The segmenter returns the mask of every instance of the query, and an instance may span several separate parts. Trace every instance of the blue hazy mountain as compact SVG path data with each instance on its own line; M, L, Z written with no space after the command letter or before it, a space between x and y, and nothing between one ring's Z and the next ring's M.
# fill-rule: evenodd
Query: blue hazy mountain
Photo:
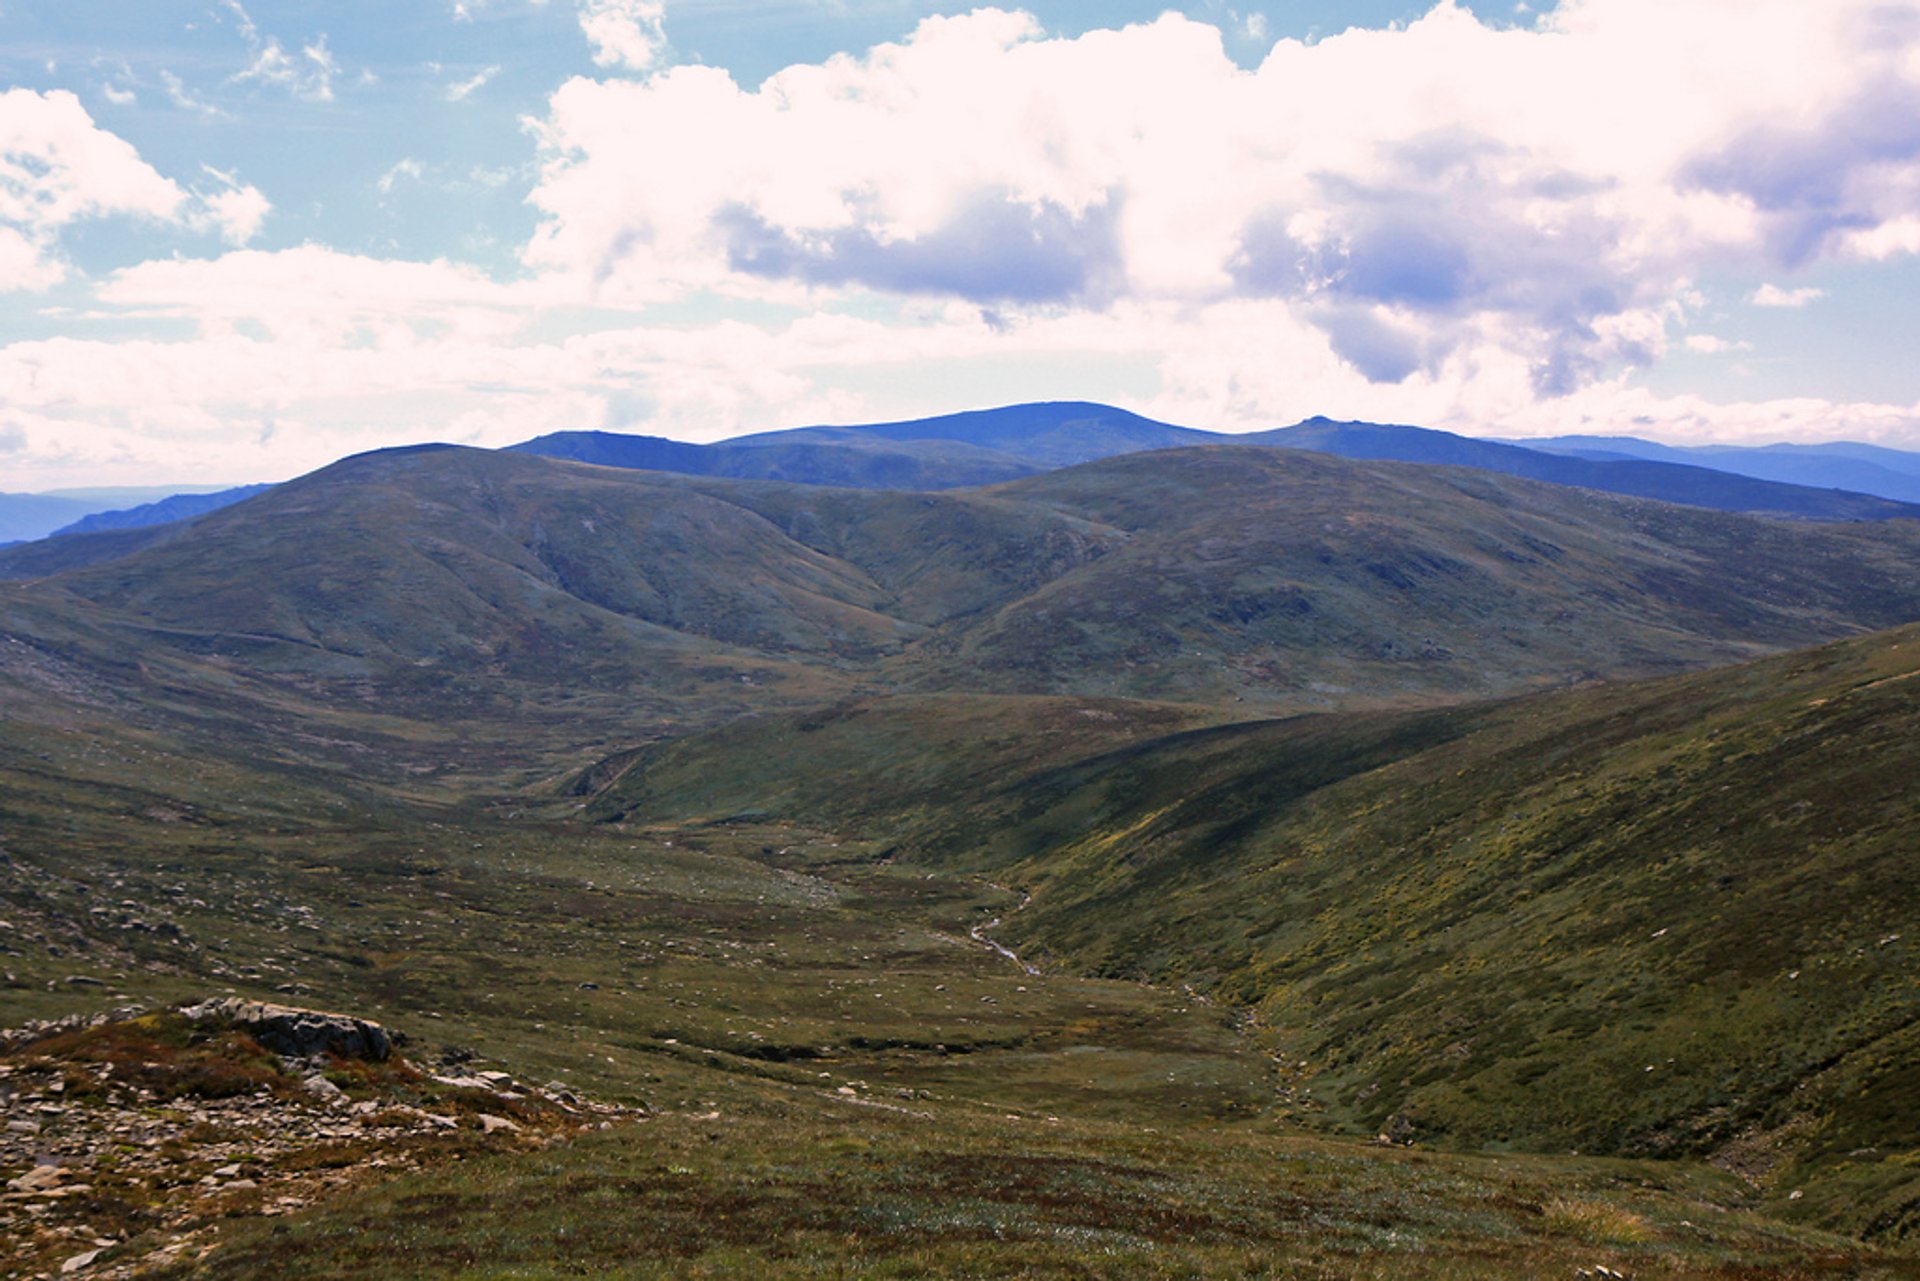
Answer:
M52 532L54 536L143 528L199 516L243 500L272 487L265 484L255 484L206 493L175 493L159 500L127 508L92 512Z
M1038 402L910 420L849 427L817 426L738 437L726 443L764 448L788 442L828 443L874 449L880 441L897 444L937 442L962 444L1007 455L1035 469L1051 469L1138 451L1222 443L1245 443L1230 435L1165 424L1118 408L1086 402Z
M1717 445L1682 447L1631 437L1601 436L1566 436L1507 443L1559 454L1609 460L1626 458L1683 463L1765 480L1854 491L1907 502L1920 502L1920 454L1857 442L1839 442L1815 445L1785 444L1751 447Z
M1631 456L1622 451L1598 457L1559 453L1417 427L1345 422L1315 417L1295 426L1245 437L1246 442L1310 449L1353 459L1403 461L1467 466L1527 478L1707 508L1829 520L1920 518L1920 506L1871 494L1814 485L1761 479L1722 470L1706 462L1684 463Z
M803 432L773 433L765 437L703 445L650 436L594 431L555 432L509 447L509 451L612 467L742 479L763 479L861 489L936 490L996 483L1042 469L1009 454L946 440L893 440L872 437L830 441L805 438Z
M1176 426L1108 406L1081 402L1040 402L904 421L855 426L816 426L747 435L709 446L606 432L560 432L512 447L515 451L613 466L717 476L762 478L854 488L937 490L991 483L1121 454L1198 445L1258 445L1304 449L1354 459L1467 466L1514 476L1702 507L1826 520L1920 518L1920 506L1869 493L1739 475L1706 461L1681 462L1628 455L1599 457L1561 453L1416 427L1311 419L1291 427L1239 436Z

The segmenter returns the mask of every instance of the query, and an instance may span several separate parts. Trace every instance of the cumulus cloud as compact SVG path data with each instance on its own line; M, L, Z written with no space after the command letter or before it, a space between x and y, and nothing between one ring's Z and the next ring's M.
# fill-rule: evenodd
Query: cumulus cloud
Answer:
M1751 304L1764 308L1785 309L1800 309L1825 296L1824 291L1814 287L1786 289L1770 283L1763 283L1750 297Z
M1684 344L1686 350L1698 354L1719 354L1751 350L1751 344L1743 341L1730 341L1713 335L1696 334L1685 337Z
M1394 383L1496 340L1524 360L1536 394L1558 396L1661 354L1665 319L1703 265L1791 266L1825 254L1884 255L1920 247L1920 224L1909 213L1920 179L1920 31L1875 0L1808 6L1796 0L1705 0L1679 9L1649 0L1569 0L1528 28L1493 28L1446 0L1405 28L1278 43L1256 71L1233 64L1215 27L1170 15L1150 24L1052 40L1029 15L992 9L924 21L906 41L781 72L749 91L714 69L681 66L640 81L575 79L556 94L540 130L546 163L532 200L545 216L527 263L568 274L602 299L635 302L703 287L748 294L789 286L959 298L998 306L1107 308L1120 301L1279 299L1372 381Z
M632 70L646 70L655 64L666 44L663 26L665 0L580 0L579 23L592 49L594 62L602 66L622 67Z
M66 271L56 244L61 230L79 220L120 214L173 221L186 203L186 192L143 161L130 143L97 125L76 97L68 92L13 89L0 93L0 290L43 289L63 279Z
M203 172L218 184L218 189L210 194L196 192L201 209L195 224L218 232L228 244L238 246L246 245L257 235L272 207L265 195L256 187L242 182L231 174L203 165Z
M1672 349L1722 355L1742 345L1689 330L1704 310L1700 279L1776 279L1821 260L1880 261L1920 252L1920 167L1912 125L1920 52L1915 6L1879 0L1568 0L1523 27L1486 25L1450 1L1403 27L1276 43L1258 68L1236 65L1220 29L1174 15L1124 29L1054 39L1028 14L995 9L927 20L901 42L782 71L747 89L716 68L666 65L660 6L647 0L573 0L603 74L567 82L533 125L541 153L524 279L507 284L453 262L389 262L314 246L145 263L107 278L98 303L168 341L47 341L0 348L28 459L52 459L85 420L101 457L229 458L222 474L279 474L363 445L440 436L498 445L559 426L637 427L699 440L781 425L931 412L1025 396L1094 394L1170 420L1228 429L1271 427L1321 412L1505 435L1630 431L1692 439L1861 438L1913 443L1920 407L1802 400L1733 405L1648 392L1631 373ZM236 243L260 228L236 179L197 199L167 185L176 223L215 216ZM0 219L0 278L59 269L44 227ZM381 193L447 173L407 159L377 181ZM1764 284L1752 302L1811 301L1818 292ZM756 323L709 319L745 298Z

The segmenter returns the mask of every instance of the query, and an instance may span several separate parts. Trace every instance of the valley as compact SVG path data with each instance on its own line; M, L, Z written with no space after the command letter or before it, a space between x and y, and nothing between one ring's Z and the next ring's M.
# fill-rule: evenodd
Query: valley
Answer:
M551 1275L573 1268L624 1275L1467 1276L1917 1276L1920 1209L1911 743L1920 692L1920 527L1907 520L1813 523L1675 506L1464 469L1210 445L1132 454L939 492L830 488L761 477L675 475L446 447L365 454L186 523L76 536L1 552L15 580L0 584L0 895L6 1023L227 994L349 1013L405 1033L410 1060L476 1062L634 1112L609 1128L371 1167L295 1213L266 1213L279 1156L255 1160L261 1192L197 1223L186 1251L128 1183L116 1200L10 1198L19 1276L48 1273L111 1230L87 1275Z

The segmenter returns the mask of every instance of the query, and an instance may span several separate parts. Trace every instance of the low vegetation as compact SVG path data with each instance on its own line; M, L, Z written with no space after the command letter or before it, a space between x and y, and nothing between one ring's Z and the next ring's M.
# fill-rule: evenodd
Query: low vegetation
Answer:
M154 1014L48 1040L5 1065L48 1117L123 1106L170 1121L165 1142L87 1148L99 1189L139 1162L142 1193L96 1208L20 1140L0 1176L58 1211L3 1270L164 1268L177 1275L714 1275L1395 1276L1914 1276L1920 1161L1913 792L1920 633L1909 627L1707 672L1698 668L1920 616L1913 528L1785 525L1448 471L1361 465L1270 450L1127 457L960 494L905 494L652 475L440 449L354 459L130 551L0 590L0 1023L138 1004ZM232 1030L186 1030L161 1010L222 993L352 1013L408 1035L404 1065L288 1065ZM330 1088L374 1122L254 1157ZM605 1131L518 1088L430 1082L486 1070L612 1109ZM261 1189L294 1176L319 1182L281 1205Z

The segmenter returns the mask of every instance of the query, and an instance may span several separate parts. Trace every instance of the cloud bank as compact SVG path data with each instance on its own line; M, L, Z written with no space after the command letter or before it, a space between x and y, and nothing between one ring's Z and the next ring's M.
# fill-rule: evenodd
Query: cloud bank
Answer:
M415 433L499 444L559 425L627 427L703 438L802 421L953 409L956 385L976 404L1008 398L1019 361L1095 372L1054 392L1103 395L1108 374L1134 407L1207 427L1261 427L1323 412L1512 434L1600 428L1706 439L1848 436L1920 443L1916 407L1804 400L1727 404L1648 393L1631 378L1677 349L1711 355L1741 346L1704 332L1702 277L1745 279L1736 303L1793 308L1822 296L1794 276L1819 264L1884 262L1920 253L1920 4L1872 0L1567 0L1533 26L1493 27L1446 0L1406 27L1279 43L1250 71L1228 57L1218 28L1182 17L1057 39L1028 14L994 8L924 21L905 40L741 85L715 67L667 65L670 13L656 0L579 0L578 17L600 75L568 80L530 123L541 161L528 198L539 219L511 285L449 262L400 263L313 246L135 265L99 285L101 305L193 326L194 338L141 345L56 341L6 348L0 375L30 389L9 407L36 445L88 414L128 457L161 431L200 431L213 452L219 423L271 424L275 451L304 425L316 462L416 411ZM59 95L34 96L7 126L44 160L0 170L0 278L31 289L59 276L59 232L77 217L216 218L240 241L259 227L266 198L191 197Z

